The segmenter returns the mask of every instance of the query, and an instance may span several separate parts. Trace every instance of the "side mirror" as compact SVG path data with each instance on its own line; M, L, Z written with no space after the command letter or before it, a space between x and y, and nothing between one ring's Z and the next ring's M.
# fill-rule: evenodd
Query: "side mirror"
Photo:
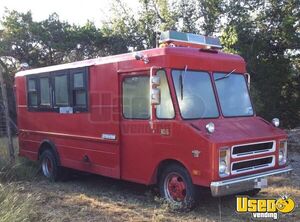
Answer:
M160 103L160 89L154 88L152 88L151 91L151 104L154 105L159 105Z
M154 105L159 105L160 103L160 89L156 88L160 85L160 77L158 76L151 76L151 83L150 81L151 85L151 104Z
M160 85L160 77L158 76L152 76L151 79L152 88L154 88Z

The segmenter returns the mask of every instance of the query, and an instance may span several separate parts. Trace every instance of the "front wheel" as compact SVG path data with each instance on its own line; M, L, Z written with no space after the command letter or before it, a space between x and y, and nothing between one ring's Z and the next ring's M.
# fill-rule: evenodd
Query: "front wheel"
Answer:
M165 198L168 203L177 205L182 209L190 209L194 207L196 202L196 188L193 184L189 174L185 168L179 165L168 165L163 171L160 176L159 181L159 187L161 195Z

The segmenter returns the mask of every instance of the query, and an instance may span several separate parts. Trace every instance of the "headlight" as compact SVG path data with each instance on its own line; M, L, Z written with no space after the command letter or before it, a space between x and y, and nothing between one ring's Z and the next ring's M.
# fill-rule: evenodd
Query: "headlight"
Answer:
M221 160L223 161L220 161L219 168L219 174L224 174L226 171L227 165L225 160Z
M230 148L226 147L227 148L221 148L219 152L219 175L222 177L228 176L230 173Z
M278 157L278 161L279 165L283 165L286 164L287 160L287 141L285 140L281 141L280 140L279 146Z

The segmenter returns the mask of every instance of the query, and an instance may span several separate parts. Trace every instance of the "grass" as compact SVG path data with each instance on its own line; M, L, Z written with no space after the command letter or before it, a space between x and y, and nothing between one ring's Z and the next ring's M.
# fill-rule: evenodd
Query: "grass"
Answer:
M199 200L199 205L192 212L179 212L175 210L158 197L154 189L141 185L112 179L94 175L80 174L74 175L69 181L65 182L51 183L44 179L38 172L38 168L37 164L22 158L17 158L15 165L9 166L7 162L3 158L5 150L2 149L0 141L0 186L0 222L27 221L56 221L60 222L76 221L80 222L85 221L152 221L156 222L169 221L199 221L203 222L220 221L250 221L250 215L244 215L235 213L235 197L212 198L209 193L204 193ZM294 154L292 163L295 170L291 175L284 177L273 177L270 181L270 187L262 191L258 196L262 198L277 198L282 194L286 193L295 198L297 203L300 204L300 154ZM300 214L298 206L292 214L284 215L280 215L280 220L287 221L300 221Z
M33 221L37 219L37 215L33 208L33 204L38 197L33 194L23 193L24 187L21 185L13 183L8 184L0 184L0 222L27 221Z
M0 222L27 221L37 221L37 215L35 211L35 203L38 197L34 192L30 193L24 192L24 187L21 181L31 181L35 176L38 169L37 165L23 158L17 158L15 164L11 165L7 159L6 140L2 138L0 140ZM14 139L15 147L17 147L17 141Z
M0 181L13 181L26 180L30 180L34 179L37 175L39 170L38 165L38 164L34 162L27 159L23 158L17 156L16 159L15 164L11 165L8 160L8 153L6 147L6 140L2 138L0 138ZM18 144L17 139L14 139L14 146L16 149L17 147L16 152L18 152Z

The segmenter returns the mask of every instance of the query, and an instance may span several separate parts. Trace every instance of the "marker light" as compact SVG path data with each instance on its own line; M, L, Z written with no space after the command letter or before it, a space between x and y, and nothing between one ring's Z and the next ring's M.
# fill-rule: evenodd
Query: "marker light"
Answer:
M227 168L227 164L226 164L225 160L221 160L223 161L220 161L219 166L219 173L220 175L225 173Z
M219 151L219 174L221 177L225 177L230 175L230 148L228 147L224 147L226 148L221 148Z
M273 120L272 118L272 124L276 127L278 127L280 124L280 120L278 118L274 118Z
M285 153L281 150L280 149L278 156L278 160L280 163L283 162L284 154Z
M286 140L282 140L281 142L280 140L279 146L278 157L278 161L279 165L283 165L286 164L287 160L287 142Z
M134 56L136 60L140 60L144 61L145 64L148 64L149 63L149 59L147 55L143 55L143 54L139 52L136 52L135 54L134 52Z
M215 127L214 123L211 122L207 124L206 127L206 128L209 133L213 133L215 131Z
M25 70L29 69L29 67L28 63L21 63L20 66L20 70Z

